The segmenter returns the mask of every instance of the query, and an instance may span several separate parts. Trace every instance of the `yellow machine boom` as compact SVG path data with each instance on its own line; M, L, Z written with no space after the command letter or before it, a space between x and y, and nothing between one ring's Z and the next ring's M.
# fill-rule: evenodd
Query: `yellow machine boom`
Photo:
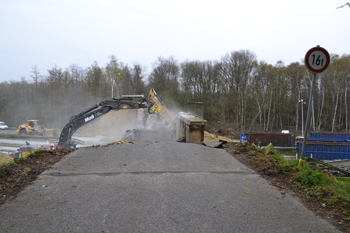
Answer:
M148 99L149 105L148 111L152 114L157 114L163 117L166 122L170 124L170 123L174 123L176 116L173 112L169 111L165 105L163 103L160 98L157 94L153 88L149 91Z

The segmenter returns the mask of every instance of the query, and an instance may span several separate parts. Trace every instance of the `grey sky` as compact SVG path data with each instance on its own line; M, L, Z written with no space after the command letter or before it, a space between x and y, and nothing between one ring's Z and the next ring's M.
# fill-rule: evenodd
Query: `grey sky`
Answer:
M0 81L20 80L24 75L30 81L31 67L36 65L42 74L47 74L47 70L55 66L66 68L73 64L86 68L95 62L104 67L112 54L124 63L131 64L137 62L151 70L152 64L159 56L168 57L172 55L180 62L187 60L218 60L228 52L247 49L255 53L258 59L274 64L280 59L287 65L292 62L301 61L309 48L319 45L327 49L329 53L350 54L350 32L348 25L350 18L350 8L334 9L347 1L345 0L296 0L292 1L262 0L240 1L232 0L179 0L173 1L157 0L13 0L0 0Z

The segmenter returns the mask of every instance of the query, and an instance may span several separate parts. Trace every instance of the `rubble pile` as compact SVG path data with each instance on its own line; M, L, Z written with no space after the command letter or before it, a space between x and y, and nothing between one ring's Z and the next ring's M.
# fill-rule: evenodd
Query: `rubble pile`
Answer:
M107 143L106 146L113 145L113 146L118 145L130 144L134 144L137 142L133 141L127 140L121 140L123 141L113 142Z
M209 132L205 131L204 132L204 142L213 141L220 141L220 140L222 141L233 142L233 140L229 138L222 136L214 134L210 134Z

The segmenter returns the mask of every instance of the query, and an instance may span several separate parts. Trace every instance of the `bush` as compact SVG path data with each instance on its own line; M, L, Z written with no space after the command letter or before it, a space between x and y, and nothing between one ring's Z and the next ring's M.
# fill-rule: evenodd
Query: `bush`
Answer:
M6 166L8 167L13 165L17 165L18 164L12 161L10 161Z
M317 186L323 184L328 183L329 179L328 179L327 175L318 170L312 170L310 167L306 166L307 167L302 167L295 178L298 181L303 183L304 185L309 186Z
M27 157L35 156L43 150L40 148L35 151L33 153L31 150Z
M276 150L273 148L273 144L271 143L269 144L268 145L264 150L263 148L263 151L265 155L274 154L278 154Z

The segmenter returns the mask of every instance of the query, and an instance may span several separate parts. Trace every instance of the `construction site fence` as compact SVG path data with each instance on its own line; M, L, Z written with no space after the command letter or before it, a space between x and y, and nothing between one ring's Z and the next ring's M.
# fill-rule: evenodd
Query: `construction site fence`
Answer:
M326 140L318 139L310 140L308 139L306 140L304 156L306 157L313 158L319 160L327 160L346 159L350 159L350 141L344 140ZM298 155L301 155L302 148L303 144L303 140L298 139L297 143L297 151Z
M332 132L309 132L309 137L312 138L316 138L333 139L349 139L350 141L350 133L346 133Z
M275 146L282 147L291 147L295 146L295 135L288 133L274 133L254 132L250 132L245 134L247 138L248 143L251 144L255 142L255 141L259 141L260 142L260 146L266 146L271 143Z

